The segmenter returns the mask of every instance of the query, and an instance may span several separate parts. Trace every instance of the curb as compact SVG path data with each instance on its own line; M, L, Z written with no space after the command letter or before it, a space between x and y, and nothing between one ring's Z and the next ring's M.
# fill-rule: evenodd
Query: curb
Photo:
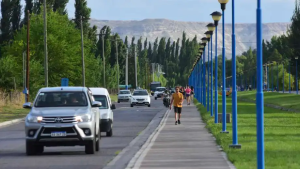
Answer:
M20 121L25 120L25 116L24 118L15 119L13 120L7 121L0 123L0 128L3 127L17 123L22 122Z
M144 144L140 149L130 161L125 169L139 169L140 166L144 158L153 144L161 130L164 126L166 123L166 121L170 113L170 110L168 109L165 114L164 116L155 130L150 136Z

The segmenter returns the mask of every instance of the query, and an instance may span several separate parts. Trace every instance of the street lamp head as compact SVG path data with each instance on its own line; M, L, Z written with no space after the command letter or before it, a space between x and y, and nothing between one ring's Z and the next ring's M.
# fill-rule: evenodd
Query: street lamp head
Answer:
M218 0L221 5L222 12L223 11L226 9L226 4L227 4L229 0Z
M206 46L207 38L204 37L200 40L202 40L202 45L204 45L204 48Z
M211 33L212 34L215 29L215 25L212 23L210 23L206 26Z
M211 32L210 31L206 31L208 32L205 32L206 37L209 42L211 37Z
M214 21L215 26L218 26L218 23L222 16L222 14L220 12L216 11L211 14L211 15Z
M298 56L295 56L295 59L298 60Z

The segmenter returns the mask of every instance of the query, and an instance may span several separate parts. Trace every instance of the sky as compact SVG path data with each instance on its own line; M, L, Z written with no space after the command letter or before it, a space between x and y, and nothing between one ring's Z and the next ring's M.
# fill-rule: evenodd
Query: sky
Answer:
M208 22L212 21L210 14L215 11L221 12L220 5L218 0L88 0L88 7L92 8L91 18L101 20L132 20L155 19L167 19L179 21L185 21ZM262 0L262 7L263 23L284 22L290 22L295 5L295 0ZM235 0L235 23L256 23L256 16L257 0ZM225 23L232 23L232 0L229 0L229 2L226 6L225 15ZM74 7L74 0L69 0L67 7L69 17L73 18L75 10Z

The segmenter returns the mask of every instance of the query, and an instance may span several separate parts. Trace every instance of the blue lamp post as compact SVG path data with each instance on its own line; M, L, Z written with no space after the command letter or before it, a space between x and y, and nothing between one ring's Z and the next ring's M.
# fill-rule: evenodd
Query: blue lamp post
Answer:
M207 88L207 110L209 113L210 109L210 96L209 98L210 94L210 73L211 75L210 70L210 47L211 33L212 32L209 31L205 32L205 33L208 43L208 64L207 64L208 66L207 71L208 69L207 81L208 79ZM213 116L212 112L211 115L212 116Z
M282 64L283 66L283 93L285 93L284 83L284 79L285 73L284 64Z
M200 85L199 83L199 88L198 92L200 103L203 104L202 95L202 86L203 88L202 84L202 52L200 52L201 54L200 54L199 69L199 81Z
M262 52L262 15L261 4L261 0L257 0L257 16L256 20L257 24L256 23L257 29L257 57L257 93L256 98L257 126L257 169L263 169L265 168L264 157L264 96L262 88L262 71L263 73L262 66L262 57L263 59Z
M200 103L203 104L202 95L202 53L203 51L202 46L200 43L199 56L200 54L199 67L199 84L200 82L199 87L200 85L198 92Z
M269 91L269 83L270 85L269 81L270 82L269 69L269 64L267 64L267 83L268 83L267 87L267 91Z
M291 80L290 76L291 72L291 65L289 60L289 93L291 93Z
M222 132L220 133L228 133L230 132L226 131L226 82L225 78L226 74L225 59L225 19L224 15L225 15L226 4L227 4L229 0L218 0L221 5L222 13L222 41L223 45L222 50L222 87L223 85L222 92Z
M237 126L237 98L236 79L236 47L235 28L235 5L234 0L232 0L232 139L233 137L232 144L228 147L235 148L241 148L241 145L238 144L238 136L237 131L238 133Z
M279 92L279 75L278 62L277 65L277 92Z
M200 64L200 68L199 66L200 72L200 88L199 92L200 96L201 104L203 104L203 63L202 65L203 59L201 55Z
M200 72L199 76L199 80L200 84L199 85L200 87L198 93L200 98L198 99L200 99L200 103L203 104L202 95L202 68L201 70L202 66L202 53L203 51L201 43L200 46L200 50L199 48L200 51L199 56L200 54L199 68L199 72Z
M219 12L216 11L211 14L214 21L215 27L215 123L218 123L218 64L217 47L217 29L218 23L221 18L222 14Z
M211 45L210 43L211 49L211 53L210 57L211 55L210 71L211 77L210 75L211 81L211 88L210 92L211 92L210 94L211 98L210 96L211 106L210 104L211 116L213 116L214 115L213 110L213 63L212 48L213 48L212 45L212 36L215 29L215 25L212 23L211 23L207 25L207 27L210 33L210 35L211 41L210 39Z
M297 67L298 63L297 64L298 60L298 56L295 57L296 63L296 93L298 96L298 77L297 79L298 73L298 68L297 70L298 65Z
M203 87L203 104L206 108L206 73L205 58L205 48L207 40L207 38L203 38L201 39L203 43L201 44L204 46L203 51L203 83L202 81Z

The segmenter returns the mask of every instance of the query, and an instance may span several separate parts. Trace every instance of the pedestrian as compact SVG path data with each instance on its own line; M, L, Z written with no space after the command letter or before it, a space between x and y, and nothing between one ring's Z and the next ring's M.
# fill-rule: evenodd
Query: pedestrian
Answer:
M190 105L190 100L191 90L189 86L188 85L185 91L187 101L187 105Z
M184 99L183 95L179 92L179 87L176 87L176 91L172 96L170 106L170 110L172 107L172 103L174 107L175 119L175 125L180 124L181 124L180 119L181 118L182 106Z
M190 97L191 101L193 101L194 95L194 88L195 87L191 86L191 97L190 95L191 99Z

